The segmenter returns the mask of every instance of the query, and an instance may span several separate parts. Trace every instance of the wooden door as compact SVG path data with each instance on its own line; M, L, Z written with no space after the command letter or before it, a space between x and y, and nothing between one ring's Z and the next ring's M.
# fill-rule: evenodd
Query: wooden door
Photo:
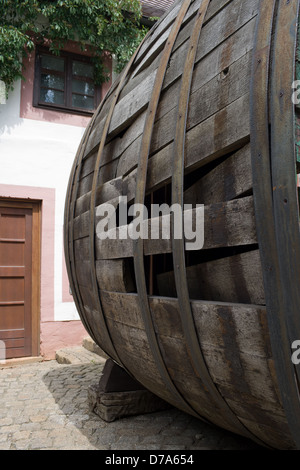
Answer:
M32 215L33 209L26 207L1 207L0 201L0 338L5 344L6 359L30 356L32 355L32 225Z

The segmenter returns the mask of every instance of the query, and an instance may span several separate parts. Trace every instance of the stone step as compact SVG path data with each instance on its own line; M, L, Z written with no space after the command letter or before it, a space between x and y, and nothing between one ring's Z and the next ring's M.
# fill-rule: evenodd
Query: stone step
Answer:
M96 354L88 350L83 346L74 347L64 348L60 350L56 351L56 361L61 364L98 364L105 365L106 359L98 354Z
M106 355L106 354L93 340L90 336L87 336L83 339L82 346L85 348L89 351L102 357L106 359L110 358Z

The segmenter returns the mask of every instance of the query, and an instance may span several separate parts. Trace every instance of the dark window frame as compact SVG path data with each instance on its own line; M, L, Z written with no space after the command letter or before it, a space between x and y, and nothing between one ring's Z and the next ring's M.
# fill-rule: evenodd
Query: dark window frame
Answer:
M72 106L72 62L77 61L86 63L92 65L90 57L65 51L62 51L58 57L54 55L46 48L42 47L38 47L36 51L35 62L33 98L33 106L39 108L64 112L71 114L76 114L90 116L94 113L101 100L101 86L95 85L93 80L83 77L86 82L92 82L95 88L94 99L94 109L90 110L83 108ZM51 71L51 74L59 75L64 77L64 83L65 101L64 105L43 102L40 98L41 82L42 73L41 60L42 55L48 55L54 57L63 58L65 61L65 72ZM79 95L81 93L74 93Z

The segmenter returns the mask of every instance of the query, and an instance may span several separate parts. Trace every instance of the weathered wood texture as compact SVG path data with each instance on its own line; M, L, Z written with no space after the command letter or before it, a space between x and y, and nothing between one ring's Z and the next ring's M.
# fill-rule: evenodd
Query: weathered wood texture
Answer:
M231 0L191 1L177 35L159 95L149 150L145 188L145 204L171 204L175 130L179 114L178 100L182 87L185 60L192 49L190 42L197 19L203 21L193 66L187 111L183 160L184 176L180 190L183 203L192 205L191 213L195 224L197 213L196 204L204 205L204 247L185 252L181 262L187 285L190 309L183 311L176 278L177 267L173 264L174 247L171 230L168 237L161 227L171 220L168 214L157 216L154 233L143 242L143 261L147 298L141 295L135 241L127 236L130 220L121 221L116 217L117 229L109 225L120 212L120 197L126 197L127 209L134 203L137 191L141 149L149 116L149 106L169 38L181 10L189 0L177 0L170 11L153 29L141 46L123 84L120 76L95 115L87 136L82 142L71 174L66 204L65 243L69 276L76 304L84 324L101 348L150 391L169 403L199 418L251 438L262 445L283 449L295 448L281 398L277 372L271 345L264 279L265 273L257 231L251 149L250 94L257 17L264 3L257 0ZM100 156L99 147L115 95L118 99L112 113L103 150ZM208 378L198 374L199 360L207 367ZM149 211L144 226L153 227L153 220ZM191 356L195 348L199 350L196 358ZM99 167L94 167L99 156ZM191 314L189 323L184 319Z

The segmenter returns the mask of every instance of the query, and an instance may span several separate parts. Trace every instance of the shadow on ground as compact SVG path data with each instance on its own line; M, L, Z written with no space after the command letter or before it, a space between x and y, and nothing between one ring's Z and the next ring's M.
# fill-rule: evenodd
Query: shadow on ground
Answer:
M43 376L43 381L54 398L59 410L59 418L58 423L65 431L65 439L71 440L74 447L79 448L109 450L236 450L263 450L253 442L207 424L174 408L165 411L121 419L111 423L107 423L89 410L88 399L88 388L98 383L104 366L95 364L85 365L65 365L55 368Z

